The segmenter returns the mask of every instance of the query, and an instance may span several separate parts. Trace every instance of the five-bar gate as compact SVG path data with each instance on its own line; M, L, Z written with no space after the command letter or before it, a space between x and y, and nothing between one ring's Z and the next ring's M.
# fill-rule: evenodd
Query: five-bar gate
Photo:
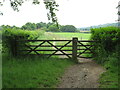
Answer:
M94 53L94 45L92 43L96 41L84 40L78 40L78 38L74 38L71 40L16 40L15 54L16 55L21 55L19 54L26 55L37 55L44 56L46 55L49 59L51 56L58 55L64 55L75 60L80 57L81 58L92 58L84 55L84 54L89 53L86 55L92 54L90 53ZM21 43L25 45L20 46ZM21 48L19 47L25 47L23 48L19 49ZM54 43L55 42L57 43Z

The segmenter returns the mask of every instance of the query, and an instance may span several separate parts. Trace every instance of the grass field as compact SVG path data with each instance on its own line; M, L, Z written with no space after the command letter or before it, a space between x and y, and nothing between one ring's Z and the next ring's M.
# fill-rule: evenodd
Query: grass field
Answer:
M78 37L79 40L86 40L90 39L91 33L71 33L65 32L67 33L59 32L45 32L45 34L44 35L39 37L39 39L49 39L47 40L55 39L60 40L58 39L63 39L64 40L65 39L72 40L73 37Z
M91 34L89 33L70 33L66 32L68 33L64 33L58 32L60 33L52 33L59 37L65 39L63 38L72 40L73 37L78 37L79 40L88 40L90 38Z

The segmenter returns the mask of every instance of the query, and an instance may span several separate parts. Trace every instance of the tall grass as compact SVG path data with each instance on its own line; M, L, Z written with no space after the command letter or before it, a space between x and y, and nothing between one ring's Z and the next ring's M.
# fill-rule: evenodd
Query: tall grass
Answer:
M3 66L2 71L3 69L3 75L2 79L3 83L3 88L51 88L56 87L56 86L59 82L59 78L61 77L64 72L65 68L69 66L74 64L73 62L67 59L52 58L50 59L43 58L37 57L30 57L18 58L10 57L3 56Z

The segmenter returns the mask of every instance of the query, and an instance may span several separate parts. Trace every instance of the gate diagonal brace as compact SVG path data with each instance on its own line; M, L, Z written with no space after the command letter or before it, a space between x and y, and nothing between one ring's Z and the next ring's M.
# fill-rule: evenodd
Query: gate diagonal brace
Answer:
M93 52L89 49L93 46L89 46L91 47L87 47L84 51L79 54L79 55L87 51L88 49L91 53Z
M54 54L59 51L66 55L68 58L72 58L60 49L62 49L62 48L68 45L71 41L68 42L64 45L59 48L52 44L51 42L47 41L50 45L56 48L57 50L51 54L48 58L52 56L52 55L56 55Z
M77 56L79 56L84 53L88 50L92 53L93 53L91 49L89 49L93 46L88 47L83 44L80 42L78 43L80 44L86 48L83 52L79 53L79 55Z
M88 47L83 44L79 42L79 44L80 44L85 47L85 48L91 52L93 51L90 49L92 46Z
M25 44L26 48L27 46L32 52L32 48L29 46ZM25 55L29 54L30 50L29 52L25 54Z
M46 42L47 41L43 41L43 42L39 44L39 45L32 49L31 47L31 49L27 54L31 53L33 50L37 55L41 55L36 51L34 50L36 49Z

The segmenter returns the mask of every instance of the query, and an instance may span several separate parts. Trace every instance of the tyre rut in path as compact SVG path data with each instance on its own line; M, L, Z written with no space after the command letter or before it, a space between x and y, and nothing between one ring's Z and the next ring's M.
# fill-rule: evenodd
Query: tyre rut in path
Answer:
M101 74L106 71L105 70L102 66L101 66L97 64L93 61L89 59L86 59L80 58L78 59L80 63L72 66L66 69L65 73L64 74L60 79L60 82L58 86L56 87L61 88L97 88L99 87L99 83L98 82L100 74Z

